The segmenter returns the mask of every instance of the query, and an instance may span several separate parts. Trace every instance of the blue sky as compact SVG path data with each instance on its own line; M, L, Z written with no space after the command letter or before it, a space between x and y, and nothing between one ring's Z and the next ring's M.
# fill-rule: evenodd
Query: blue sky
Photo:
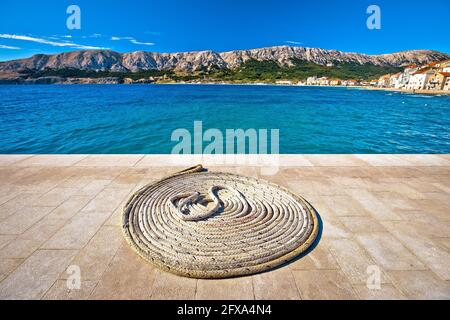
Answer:
M222 51L280 45L295 45L373 54L394 52L411 49L431 49L450 53L449 21L450 11L450 0L409 1L403 0L258 0L157 0L138 1L134 0L121 1L113 0L53 0L28 1L20 0L0 0L0 60L27 57L37 53L53 53L83 49L107 48L121 52L127 52L140 50L162 52L192 51L212 49ZM369 30L366 26L366 9L371 3L381 7L381 30ZM67 7L74 4L81 8L81 30L70 30L66 27Z

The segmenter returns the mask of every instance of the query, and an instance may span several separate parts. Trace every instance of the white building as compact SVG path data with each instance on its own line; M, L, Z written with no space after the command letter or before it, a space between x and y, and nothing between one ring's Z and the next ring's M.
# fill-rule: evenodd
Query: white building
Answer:
M408 83L406 87L406 89L413 90L423 90L425 87L430 77L434 75L433 71L429 69L423 69L425 70L420 70L414 73L410 78Z
M306 81L307 85L317 85L318 83L317 79L319 79L315 76L310 76L312 77L308 77Z

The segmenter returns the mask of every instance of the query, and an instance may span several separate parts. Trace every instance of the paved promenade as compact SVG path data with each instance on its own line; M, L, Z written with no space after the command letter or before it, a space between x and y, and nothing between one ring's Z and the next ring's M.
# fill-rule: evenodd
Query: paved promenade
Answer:
M303 196L317 209L322 221L322 234L319 242L309 254L281 268L258 275L222 280L199 280L179 277L159 270L138 257L126 243L121 233L121 208L130 195L141 186L188 166L174 165L169 155L0 155L0 299L381 299L450 299L450 155L298 155L280 156L280 168L276 174L265 176L257 165L204 166L212 171L219 170L263 178L282 185ZM81 289L69 289L67 280L79 269L81 278Z

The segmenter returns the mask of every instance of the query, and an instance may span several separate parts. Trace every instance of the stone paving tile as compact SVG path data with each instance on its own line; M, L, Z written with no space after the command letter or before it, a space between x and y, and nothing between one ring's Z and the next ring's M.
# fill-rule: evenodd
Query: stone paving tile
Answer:
M364 160L353 155L341 155L337 154L321 155L308 154L303 156L312 163L317 166L365 166L368 164Z
M151 299L158 300L174 299L175 300L194 300L197 286L197 279L182 277L156 269L155 272L155 279L153 283L151 294Z
M64 225L65 221L64 220L50 219L44 218L35 224L30 228L22 234L18 236L12 241L2 248L0 250L0 258L27 258Z
M353 216L349 217L339 217L339 220L345 227L348 230L352 233L362 233L381 232L386 231L385 227L380 224L375 219L371 217L359 216Z
M330 250L337 261L341 269L352 284L366 284L369 277L368 268L377 265L355 241L350 239L330 239L329 242ZM390 283L389 279L388 279L380 265L381 277L381 283Z
M297 271L293 271L293 275L302 299L307 300L313 300L317 299L324 300L344 300L349 299L351 300L358 299L349 281L341 271L337 270L299 270Z
M395 238L389 232L378 232L380 233L361 234L356 237L359 242L371 256L374 260L386 270L423 270L428 268L422 263L407 249Z
M322 196L323 200L333 212L335 216L368 216L369 214L361 205L361 204L348 195L336 195L332 196Z
M0 222L0 234L14 234L18 235L21 234L41 219L50 213L55 207L24 207L14 214L5 219Z
M113 155L107 154L109 155L90 155L75 164L75 166L83 166L102 167L106 167L123 166L127 167L130 166L134 166L138 161L144 157L143 155Z
M63 203L63 202L77 191L77 189L73 188L55 188L50 191L45 194L44 194L34 201L33 204L35 206L49 206L56 207Z
M352 235L340 221L338 218L330 217L326 217L328 218L322 219L322 237L326 239L330 239L337 238L337 239L344 238L350 238Z
M360 299L365 300L404 300L406 299L405 295L392 285L390 284L382 284L379 289L370 289L365 285L355 285L354 288Z
M80 289L69 289L67 282L67 280L57 280L53 285L46 293L42 299L47 300L86 300L92 292L95 287L98 283L95 281L81 281L81 285Z
M339 265L337 264L336 260L333 256L329 250L329 247L326 240L321 239L315 248L310 252L300 258L295 260L288 264L289 268L293 270L317 270L324 269L326 270L339 269Z
M398 155L386 154L381 157L379 155L373 154L362 154L360 155L356 155L354 156L358 158L373 166L412 166L410 165L412 164L402 157Z
M399 213L405 221L405 224L410 226L417 230L417 232L427 237L434 238L445 238L450 236L450 221L442 221L427 213L422 211L403 211Z
M100 228L107 218L110 216L110 212L80 212L65 225L41 247L45 249L80 249L84 247Z
M281 268L279 269L252 276L253 281L254 295L255 300L296 300L301 299L293 277L291 270L287 268Z
M363 208L370 212L373 217L379 220L399 220L402 218L389 208L382 202L373 194L365 190L349 189L345 191L356 200L360 203Z
M25 260L23 259L15 259L5 258L1 258L0 261L0 282L4 279L14 270Z
M0 221L1 221L7 218L16 212L28 205L32 204L35 200L39 198L40 194L32 193L19 193L17 196L10 200L0 206Z
M140 299L150 299L152 292L152 288L155 277L155 268L141 258L127 246L122 246L118 251L109 265L108 269L104 273L101 279L89 298L92 299Z
M399 155L397 156L401 158L415 166L450 166L450 161L439 156L430 154L409 154L407 155Z
M0 166L7 166L11 165L20 161L22 161L32 156L33 155L24 155L17 154L13 155L0 155Z
M408 299L450 299L450 284L447 282L441 282L431 271L390 271L388 274L396 286L405 294Z
M102 179L94 179L96 180L92 180L82 188L78 190L77 189L76 195L93 196L97 195L100 192L105 189L106 186L110 184L112 180Z
M384 222L385 227L397 238L412 252L435 273L444 280L450 280L450 255L447 250L436 242L429 238L421 235L413 226L409 225L404 222L400 223L392 222Z
M107 188L102 191L82 209L82 212L113 212L120 204L129 193L131 191L127 189L109 189Z
M31 166L50 166L55 167L66 166L70 166L75 164L86 157L86 155L77 155L71 154L69 155L35 155L22 161L18 162L13 165L18 166L24 166L26 167Z
M14 239L16 238L16 235L0 235L0 249L1 249L7 245Z
M69 220L74 216L94 198L91 196L82 196L72 195L65 201L51 212L46 218L52 219L56 219Z
M243 277L239 278L233 278L212 280L206 279L198 279L197 284L196 299L203 300L253 300L254 298L252 279L251 277Z
M72 264L80 267L81 274L83 281L90 280L99 280L119 248L125 241L123 240L120 228L111 226L102 226L85 247L78 253L72 262ZM61 278L66 279L69 275L63 272Z
M0 283L0 299L40 299L53 284L57 279L60 273L65 269L72 259L75 252L68 250L38 250L26 260L14 271Z

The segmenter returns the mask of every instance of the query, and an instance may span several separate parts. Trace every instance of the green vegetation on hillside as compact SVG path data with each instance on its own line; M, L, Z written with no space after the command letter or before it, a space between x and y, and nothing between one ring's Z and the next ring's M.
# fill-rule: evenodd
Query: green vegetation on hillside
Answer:
M96 71L73 69L48 69L41 71L24 71L23 73L32 78L36 78L48 76L56 76L68 78L92 78L115 77L120 79L129 78L134 80L147 79L150 77L163 77L167 80L181 81L204 80L208 80L234 82L274 82L278 80L284 79L296 81L304 80L308 77L313 76L333 78L343 79L341 80L355 79L368 80L377 78L384 74L400 72L403 69L399 67L392 67L378 66L371 64L342 63L329 67L301 60L293 59L291 66L281 66L277 63L273 61L265 61L249 60L236 69L215 69L207 70L206 68L190 73L178 73L171 71L147 70L148 71L130 72Z

